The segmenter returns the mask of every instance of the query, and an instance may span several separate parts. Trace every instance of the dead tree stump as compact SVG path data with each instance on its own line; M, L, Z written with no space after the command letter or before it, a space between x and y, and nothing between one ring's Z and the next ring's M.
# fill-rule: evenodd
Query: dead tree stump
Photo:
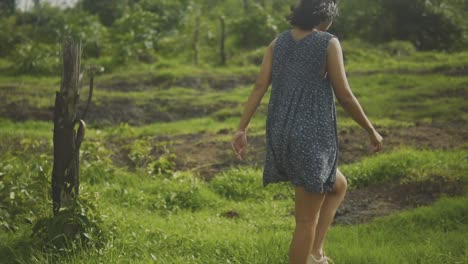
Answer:
M79 98L78 87L80 76L80 71L81 55L82 51L80 43L76 43L72 38L66 38L63 44L63 71L60 91L56 93L54 113L53 147L54 151L54 159L52 177L52 191L53 209L54 215L57 215L61 207L69 204L78 196L79 188L79 148L84 135L85 125L83 121L76 119L77 106ZM74 128L78 126L77 132Z

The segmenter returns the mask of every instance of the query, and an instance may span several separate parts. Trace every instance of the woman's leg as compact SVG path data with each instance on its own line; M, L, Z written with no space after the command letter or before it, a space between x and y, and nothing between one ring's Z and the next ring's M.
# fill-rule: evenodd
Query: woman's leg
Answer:
M312 244L315 234L316 226L318 219L320 208L324 200L326 194L314 193L309 193L305 191L303 187L295 187L295 219L296 225L290 247L289 258L289 264L306 264L307 260L312 248Z
M347 181L341 171L337 170L336 179L332 192L327 194L320 210L319 219L316 228L315 236L312 249L312 253L315 258L320 259L323 251L323 246L326 235L329 228L334 218L336 212L343 200L345 196L347 188Z

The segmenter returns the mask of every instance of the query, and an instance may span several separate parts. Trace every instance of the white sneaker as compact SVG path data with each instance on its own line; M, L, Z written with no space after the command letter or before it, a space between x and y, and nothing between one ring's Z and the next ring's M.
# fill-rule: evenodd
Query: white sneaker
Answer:
M330 264L329 262L330 260L332 264L336 264L335 263L332 259L325 255L325 251L324 253L323 251L321 259L316 259L311 253L309 256L309 260L308 258L307 264Z

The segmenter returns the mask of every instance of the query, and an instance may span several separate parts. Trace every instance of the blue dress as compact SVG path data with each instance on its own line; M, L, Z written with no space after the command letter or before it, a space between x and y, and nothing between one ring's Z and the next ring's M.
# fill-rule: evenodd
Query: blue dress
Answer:
M338 157L338 144L337 121L334 94L329 79L324 77L321 72L327 60L328 42L335 36L327 32L314 32L300 40L294 40L290 29L281 33L276 40L273 51L272 74L272 86L266 121L266 150L263 174L263 186L273 183L288 181L295 185L304 187L307 192L320 193L332 191L336 176Z

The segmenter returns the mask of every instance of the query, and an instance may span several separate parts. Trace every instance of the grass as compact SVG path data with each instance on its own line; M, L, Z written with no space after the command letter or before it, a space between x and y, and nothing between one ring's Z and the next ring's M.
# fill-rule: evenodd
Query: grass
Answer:
M403 122L411 122L415 120L430 122L435 121L467 121L468 117L464 99L467 93L468 76L464 75L460 76L445 76L444 71L466 66L468 53L462 52L452 54L429 52L414 52L407 56L393 56L379 49L350 42L347 49L350 55L347 63L352 89L371 119L390 119ZM139 65L97 77L94 103L99 106L105 106L111 104L128 108L139 107L147 111L162 113L193 113L195 120L207 116L221 120L225 118L238 117L253 87L253 83L240 82L232 89L218 90L203 86L197 90L189 86L198 78L203 77L214 81L233 76L250 78L258 73L258 66L232 66L222 67L183 65L165 59L153 65ZM16 107L48 108L53 105L55 92L60 86L60 81L57 77L7 76L0 76L0 94L4 99L4 104L20 104ZM175 86L168 88L163 85L167 80L181 80L185 78L190 79ZM270 89L261 103L261 112L266 109L270 93ZM338 115L344 119L349 118L342 108L338 106ZM126 90L111 89L122 84ZM393 70L401 70L400 74L389 74ZM353 73L371 72L368 76ZM85 96L87 92L86 86L81 92ZM122 105L122 100L127 101L127 105ZM369 48L368 52L363 52L363 48Z
M119 69L97 77L94 101L98 107L112 102L116 107L136 107L162 113L189 113L193 115L168 122L155 121L132 126L125 122L103 125L90 121L81 150L81 184L80 199L99 208L86 218L91 222L101 220L100 228L106 238L101 241L94 236L89 224L83 224L89 239L72 243L67 247L53 248L33 234L33 224L50 216L51 206L49 191L52 166L52 122L33 120L18 123L3 114L0 122L0 263L168 263L287 263L287 255L294 225L292 185L280 183L262 187L262 169L254 166L236 166L221 172L208 182L193 171L176 171L169 141L154 142L155 136L171 136L206 133L220 141L229 142L232 135L218 132L236 129L245 102L253 86L241 81L230 89L218 90L202 85L196 88L188 87L192 79L202 77L217 81L227 77L252 78L258 71L258 65L220 67L184 65L165 58L152 65L135 65L128 69ZM340 170L347 176L351 189L390 181L411 182L427 181L436 176L463 184L465 195L458 197L443 196L434 204L375 219L371 223L356 225L336 225L330 230L324 251L338 263L468 263L468 215L467 174L468 144L463 143L451 150L399 148L341 166ZM417 122L450 121L468 121L465 100L468 83L468 76L448 76L443 72L467 65L468 52L453 53L413 52L404 56L393 56L379 48L365 47L363 43L343 42L352 89L376 128L397 129L412 126ZM0 79L0 115L9 104L42 109L52 106L55 92L61 87L59 77L8 76L2 75ZM249 125L249 136L263 136L270 89ZM339 130L359 127L338 105ZM120 154L129 159L129 166L118 166L112 157ZM183 80L189 80L168 88L163 85L164 81ZM152 150L165 152L158 158L150 154ZM11 63L0 59L0 69ZM112 89L123 84L129 91ZM121 153L115 153L114 144L118 144ZM97 242L105 243L98 248Z
M286 263L289 244L294 226L293 209L293 191L291 185L283 183L261 187L261 170L257 168L234 167L216 176L214 181L206 182L199 180L188 172L179 172L169 177L152 176L144 172L130 172L114 168L101 174L102 178L97 183L94 179L97 170L84 166L82 174L82 193L99 193L97 203L100 214L104 215L104 229L109 237L103 248L91 248L75 243L67 254L52 250L41 251L30 247L36 242L30 237L31 231L29 224L18 222L18 232L0 233L0 254L7 263L13 263L15 259L23 263L53 263L59 259L61 263L241 263ZM325 250L337 263L448 263L465 263L468 256L466 234L468 230L468 196L456 197L443 197L433 205L405 211L389 216L375 219L370 223L351 226L338 224L330 230ZM437 173L449 179L458 178L466 179L466 160L468 153L462 150L435 152L405 149L367 159L361 163L351 164L342 170L353 182L352 188L386 180L380 176L393 173L390 177L414 180L424 174ZM18 164L18 171L30 162L27 155L9 160L8 164ZM399 159L407 160L398 164L405 173L393 172L394 167L388 167L391 162ZM38 215L23 214L33 218L46 213L47 208L36 207L28 207ZM366 182L361 180L359 171L376 173ZM83 163L91 162L105 170L108 164L100 164L96 161L88 160ZM224 216L227 211L235 212L237 216L230 218ZM438 160L447 165L433 164Z
M350 81L353 91L367 114L372 120L389 119L398 122L412 122L416 120L429 122L440 121L468 120L468 115L465 108L465 99L467 91L468 77L451 77L440 75L421 76L417 75L389 75L377 74L369 76L351 76ZM194 124L198 122L205 124L211 119L218 120L219 123L231 122L223 119L239 118L252 89L248 87L239 87L228 91L206 90L197 90L180 87L173 87L169 89L161 89L155 88L150 90L125 92L121 91L106 91L97 89L94 98L95 104L104 106L110 104L115 104L109 110L108 114L112 114L112 109L122 107L129 109L142 106L145 112L150 111L157 113L175 113L183 116L188 114L193 116L173 123L190 123ZM54 97L52 88L26 88L19 86L6 93L6 103L16 103L20 108L25 102L30 106L40 108L53 106ZM271 89L269 88L256 114L265 117ZM349 115L345 113L342 107L337 103L339 122L348 122ZM91 124L99 125L96 121L90 120ZM122 104L121 100L125 100L129 103ZM172 131L169 127L174 126L165 124Z

